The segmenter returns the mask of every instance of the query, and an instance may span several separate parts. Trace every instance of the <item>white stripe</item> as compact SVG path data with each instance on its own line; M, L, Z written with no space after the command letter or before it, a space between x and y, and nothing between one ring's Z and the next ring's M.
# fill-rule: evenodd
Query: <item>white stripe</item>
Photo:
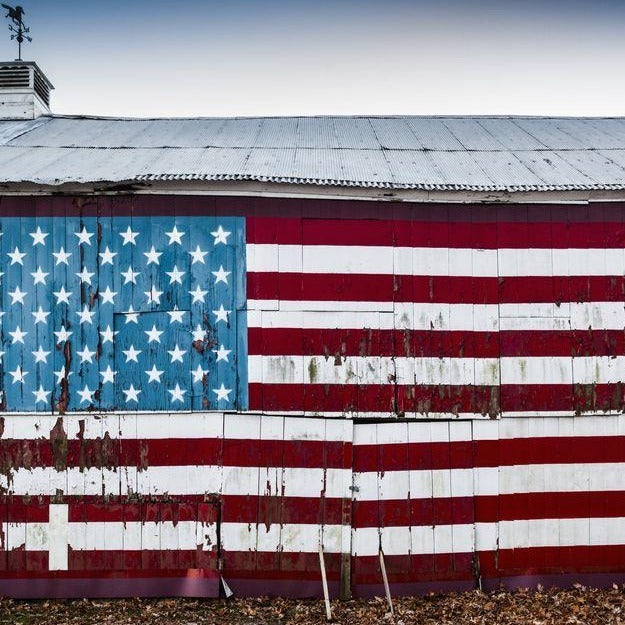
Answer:
M499 522L499 546L503 549L509 549L529 547L562 547L606 545L618 545L625 544L625 518L575 518L573 519L539 519L504 521Z
M49 544L49 562L48 566L49 570L68 570L68 564L69 525L68 520L68 504L49 504L49 526L48 530Z
M377 356L311 356L295 355L273 356L250 355L248 359L249 383L279 384L334 384L382 385L396 383L400 385L468 385L489 386L534 384L600 384L625 382L625 356L545 357L459 358L440 358L432 357L416 358Z
M625 490L625 463L574 463L570 464L547 464L489 467L481 467L470 469L415 470L374 472L354 472L354 482L359 489L354 498L359 501L373 501L379 499L379 492L383 492L384 498L389 500L424 499L435 497L455 497L542 492L553 492L620 491Z
M352 274L505 277L528 276L616 276L625 274L625 251L621 248L600 249L582 248L556 249L543 248L495 249L419 247L312 245L246 244L248 272L276 272L326 274Z
M344 497L351 473L348 469L257 467L222 467L214 465L194 466L167 466L142 469L126 466L115 469L81 469L75 466L59 473L52 467L12 470L0 476L0 486L10 495L56 495L58 489L69 496L86 495L127 495L131 494L156 495L167 493L174 495L206 493L221 493L225 495L279 495L297 497Z
M485 250L465 248L442 248L371 246L352 246L250 244L246 246L248 272L321 273L326 274L425 275L447 276L448 275L497 277L497 250Z
M564 302L558 305L550 303L507 304L495 305L395 302L309 301L278 301L252 300L248 301L248 327L285 328L336 329L415 330L518 331L583 330L594 329L623 330L625 326L625 305L621 302L592 302L588 303Z
M394 380L399 384L419 384L486 385L490 386L499 384L498 363L496 359L450 358L397 358L372 356L368 357L352 356L343 357L305 356L248 356L248 378L250 383L283 384L391 384Z
M444 553L468 553L473 551L474 539L474 526L470 524L457 524L453 525L417 526L395 526L380 528L358 528L352 531L352 552L355 557L361 556L374 556L378 554L379 537L381 537L382 548L386 556L443 554Z
M353 556L377 556L378 538L380 534L385 555L469 553L475 549L479 551L549 547L563 547L617 545L625 545L625 518L615 518L541 519L507 521L488 523L427 526L393 526L382 528L358 528L353 531Z
M328 553L341 553L343 529L341 525L326 525L322 526L310 524L272 524L268 526L262 523L258 524L242 523L222 523L221 528L221 546L226 551L294 552L317 553L320 542L323 541L324 551Z

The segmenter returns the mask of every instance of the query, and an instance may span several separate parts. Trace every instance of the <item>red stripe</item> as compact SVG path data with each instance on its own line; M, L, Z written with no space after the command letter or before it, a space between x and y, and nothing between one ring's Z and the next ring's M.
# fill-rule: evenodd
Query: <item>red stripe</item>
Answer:
M583 546L579 545L572 547L560 547L556 546L508 549L500 549L496 552L485 552L479 553L480 569L483 575L488 576L497 574L501 575L551 573L557 574L567 572L581 573L587 571L608 573L607 572L625 571L625 545L611 545Z
M134 466L145 468L152 466L188 466L212 464L223 466L248 466L309 467L343 468L347 466L344 447L351 444L338 441L234 439L112 439L107 436L101 439L74 439L67 441L66 451L61 451L47 438L24 440L0 439L0 464L16 468L56 466L60 463L65 467L100 468L123 466Z
M494 416L502 413L524 411L562 411L578 413L593 411L625 411L625 386L621 384L503 385L498 387L445 385L413 385L297 384L272 384L250 383L249 388L249 404L251 410L324 412L358 412L419 413L425 415L434 412L458 413L463 412Z
M480 573L484 576L497 576L551 574L594 572L625 572L625 545L602 545L594 546L555 547L500 549L495 552L478 552ZM452 554L424 555L420 554L398 556L394 555L385 555L385 564L390 582L401 583L439 579L450 580L473 576L474 566L474 554L466 553ZM352 579L355 584L377 584L381 581L378 556L356 557L352 559Z
M181 549L169 550L165 549L161 550L91 550L79 551L69 549L68 565L69 571L81 571L90 572L95 571L137 571L141 570L184 571L191 569L199 569L216 570L217 560L216 549L212 551L204 551L200 549L187 550Z
M251 439L229 440L225 442L222 456L201 458L201 451L206 445L211 448L217 439L171 439L172 447L183 450L195 445L198 452L185 458L177 453L167 458L159 458L158 453L167 447L167 440L156 439L135 441L129 440L118 441L120 448L150 448L150 455L144 456L145 464L135 465L136 458L127 453L120 454L121 462L113 464L94 459L89 467L150 466L201 466L213 461L222 466L336 468L350 469L352 453L354 471L428 470L532 464L565 463L625 462L625 436L596 436L572 437L540 437L469 441L394 443L379 445L353 444L336 441L270 441ZM53 456L49 441L42 439L20 441L0 440L1 461L19 447L25 457L12 455L12 469L56 466L50 460ZM47 521L47 499L30 499L26 503L20 498L5 495L0 501L9 502L9 520L19 522L39 520ZM84 447L97 444L99 440L86 439L81 442ZM85 466L68 462L67 466ZM123 499L109 501L122 503L127 500ZM346 387L364 390L368 387ZM34 459L27 463L24 457Z
M356 528L424 526L479 523L494 523L502 521L542 519L562 519L587 518L616 518L625 517L625 491L609 492L594 491L590 492L543 492L485 496L442 498L421 498L394 500L355 501L352 526Z
M247 296L251 299L275 299L295 301L305 300L324 301L374 301L468 303L472 302L486 304L498 302L498 278L485 277L375 275L367 274L326 274L274 272L247 272Z
M469 303L480 304L515 303L548 303L604 301L622 301L625 296L625 276L536 276L502 277L427 276L355 274L327 274L276 272L248 272L247 277L247 295L249 299L332 301L408 302L423 303L431 302L455 304Z
M254 327L248 329L248 349L250 355L316 355L328 357L343 356L447 357L484 358L523 356L585 356L589 354L596 356L612 356L625 354L625 334L622 330L528 331L503 331L497 332L394 330L360 329L266 328Z
M320 524L341 525L343 499L324 497L292 497L277 495L221 495L217 503L204 503L204 495L192 495L172 501L138 503L127 497L112 498L106 502L102 502L101 498L92 497L86 502L83 497L67 497L69 522L125 522L200 521L206 523L217 523L217 505L221 505L220 522L237 522L266 525L277 524ZM40 506L45 515L40 518L17 518L14 522L31 522L37 520L48 522L48 503ZM38 505L33 505L34 513L39 513Z
M223 549L220 553L223 560L223 575L226 579L230 577L246 579L262 577L262 578L285 579L294 578L304 580L314 579L319 580L320 574L319 556L317 552L312 553L304 552L289 552L231 551ZM341 555L334 553L324 553L326 572L330 580L338 580L340 573Z
M384 558L388 579L390 583L441 580L449 581L474 579L472 566L473 554L467 553L450 554L423 554L385 555ZM352 583L357 584L379 584L381 579L379 556L357 556L352 558Z
M414 412L426 413L433 412L471 412L485 414L498 413L497 387L447 386L426 385L420 386L364 385L344 384L340 385L320 384L270 384L250 383L249 388L249 404L251 410L286 411L331 412L386 411L391 413Z
M349 246L354 245L471 248L497 249L551 248L555 249L578 248L625 248L625 226L620 222L579 222L557 221L517 222L495 221L474 222L470 221L433 221L374 219L318 219L247 217L247 239L248 243L294 245L326 245Z
M359 501L354 502L352 525L353 528L423 526L462 524L470 524L474 522L474 497L455 497L453 498L428 498L397 500Z
M354 472L383 472L401 470L437 470L541 464L565 464L616 463L625 462L625 436L564 437L536 437L493 440L372 444L358 444L353 447Z

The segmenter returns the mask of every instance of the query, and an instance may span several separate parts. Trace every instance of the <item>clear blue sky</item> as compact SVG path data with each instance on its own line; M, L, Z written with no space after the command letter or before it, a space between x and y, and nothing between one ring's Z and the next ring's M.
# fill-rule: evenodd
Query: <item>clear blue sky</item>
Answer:
M24 58L36 60L55 85L53 112L140 116L339 114L493 114L625 115L625 1L504 0L374 1L331 0L233 0L229 1L158 0L16 0L24 6L34 41L25 48ZM7 36L0 38L0 57L14 59L15 48Z

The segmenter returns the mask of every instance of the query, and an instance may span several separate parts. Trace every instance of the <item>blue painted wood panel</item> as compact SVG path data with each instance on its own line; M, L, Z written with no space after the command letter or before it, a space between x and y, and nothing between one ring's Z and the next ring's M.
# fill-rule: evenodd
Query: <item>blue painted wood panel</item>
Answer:
M243 218L114 216L103 214L98 217L69 215L0 219L0 283L2 364L0 380L3 411L160 410L225 410L247 408L246 335L245 315L239 312L245 306L245 223Z

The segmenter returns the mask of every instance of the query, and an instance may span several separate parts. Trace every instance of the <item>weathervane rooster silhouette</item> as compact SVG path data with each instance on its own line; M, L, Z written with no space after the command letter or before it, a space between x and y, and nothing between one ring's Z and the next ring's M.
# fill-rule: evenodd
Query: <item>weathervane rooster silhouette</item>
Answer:
M7 10L5 17L11 20L13 24L9 24L9 29L11 33L11 40L15 39L18 44L18 60L21 60L21 45L26 40L31 42L32 38L28 34L31 30L26 27L23 21L23 17L25 13L24 9L20 5L13 7L3 3L1 6Z

